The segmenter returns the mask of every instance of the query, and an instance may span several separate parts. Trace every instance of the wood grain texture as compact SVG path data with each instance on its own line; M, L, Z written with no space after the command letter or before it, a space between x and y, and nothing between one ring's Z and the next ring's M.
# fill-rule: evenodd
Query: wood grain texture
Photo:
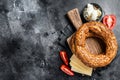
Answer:
M82 21L80 17L79 12L77 8L70 10L67 14L70 20L76 29L80 29L78 28L82 25Z

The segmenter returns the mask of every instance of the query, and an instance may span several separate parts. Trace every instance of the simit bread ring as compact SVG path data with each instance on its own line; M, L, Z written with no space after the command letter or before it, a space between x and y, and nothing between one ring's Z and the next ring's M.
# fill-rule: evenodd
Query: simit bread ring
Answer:
M82 25L78 30L72 37L70 43L70 47L73 53L85 64L91 67L95 67L94 68L98 67L102 67L107 65L115 58L117 51L117 49L118 47L116 38L111 30L110 30L103 24L99 22L95 22L95 21L93 22L89 22ZM85 39L89 37L97 37L101 39L105 42L106 46L106 51L102 53L98 54L93 54L88 51L85 47Z

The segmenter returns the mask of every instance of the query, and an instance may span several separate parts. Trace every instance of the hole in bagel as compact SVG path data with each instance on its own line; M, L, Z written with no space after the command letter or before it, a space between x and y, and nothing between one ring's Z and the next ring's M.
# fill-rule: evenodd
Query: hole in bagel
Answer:
M88 37L87 39L86 37L86 41L85 46L87 50L88 48L88 52L89 51L92 53L100 54L101 53L105 53L106 49L106 47L105 42L101 39L97 37Z

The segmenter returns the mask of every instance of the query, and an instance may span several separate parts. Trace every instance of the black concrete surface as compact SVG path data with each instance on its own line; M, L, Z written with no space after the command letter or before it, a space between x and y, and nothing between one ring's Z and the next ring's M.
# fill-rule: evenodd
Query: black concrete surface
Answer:
M103 68L99 68L94 71L91 77L85 76L83 76L80 74L75 73L75 77L71 77L63 73L59 68L62 63L63 63L60 58L59 55L59 51L62 50L66 50L69 54L69 59L72 54L70 51L66 42L67 37L69 37L75 30L69 21L66 16L67 11L68 11L74 8L78 8L80 12L86 4L89 3L97 3L102 7L105 12L105 14L115 14L117 17L117 22L116 26L113 31L115 34L117 38L118 42L119 45L120 43L120 22L119 24L120 18L120 1L118 0L0 0L0 80L120 80L120 55L119 48L117 56L114 60L110 65Z

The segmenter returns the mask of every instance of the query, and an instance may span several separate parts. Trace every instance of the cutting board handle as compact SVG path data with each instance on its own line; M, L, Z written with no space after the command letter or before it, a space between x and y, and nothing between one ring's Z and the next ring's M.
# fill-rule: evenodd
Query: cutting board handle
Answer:
M76 9L73 9L69 11L68 10L67 16L68 14L68 17L76 29L77 29L82 25L82 21L80 17L80 15L78 9L79 8L74 8Z

